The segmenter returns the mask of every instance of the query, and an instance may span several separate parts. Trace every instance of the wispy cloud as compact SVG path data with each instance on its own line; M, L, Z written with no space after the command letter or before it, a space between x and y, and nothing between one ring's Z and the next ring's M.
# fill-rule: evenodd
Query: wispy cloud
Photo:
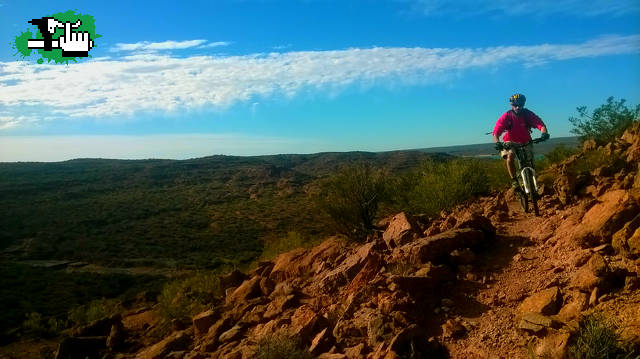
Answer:
M173 41L153 42L144 41L135 43L117 43L114 47L110 48L112 52L125 51L131 51L150 52L172 50L177 50L191 48L210 48L230 45L230 42L209 42L206 40L199 39L197 40Z
M542 16L556 14L583 17L591 17L605 15L617 16L627 14L640 13L640 3L636 0L593 0L589 1L579 0L547 0L525 1L495 0L459 0L455 1L443 0L408 0L413 10L428 16L452 15L462 17L489 14L501 14L515 16Z
M471 69L491 69L513 63L525 66L534 66L550 62L581 58L640 53L640 35L601 37L579 44L543 44L531 46L504 46L484 48L379 48L292 52L219 57L206 56L176 57L148 54L130 56L117 60L110 59L94 60L67 66L53 65L36 65L25 62L0 63L0 115L14 118L25 113L25 108L34 108L57 118L80 117L106 118L115 116L122 117L138 112L155 111L167 112L206 108L224 108L238 102L258 101L262 98L275 95L294 96L305 89L317 89L325 92L334 93L352 84L368 86L387 81L406 84L439 82L444 77ZM4 119L4 127L15 126L14 122Z

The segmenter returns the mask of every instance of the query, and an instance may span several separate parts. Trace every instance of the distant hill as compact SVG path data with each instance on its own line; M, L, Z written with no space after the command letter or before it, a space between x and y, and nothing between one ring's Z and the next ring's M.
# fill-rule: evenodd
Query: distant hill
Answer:
M187 160L121 160L81 159L52 163L0 163L0 206L7 215L0 217L0 245L5 258L75 260L118 266L159 266L192 265L199 267L214 267L225 263L236 264L250 261L260 254L263 242L294 231L309 239L329 234L326 219L314 209L309 194L316 180L335 172L340 166L364 160L397 172L412 168L428 158L446 158L450 156L418 151L394 151L381 153L357 152L240 157L234 156L216 156Z
M427 159L445 159L454 156L481 156L495 154L492 143L401 151L378 152L339 152L239 157L222 155L186 160L124 160L80 159L51 163L0 163L0 206L8 215L0 216L0 249L6 259L78 260L112 266L159 266L192 265L198 267L214 267L227 263L233 265L250 261L261 253L263 243L296 232L306 238L320 238L329 234L327 218L314 208L311 198L317 180L332 174L342 166L359 161L366 161L396 173L414 168ZM574 138L559 138L537 148L537 153L544 153L557 144L577 144Z
M484 143L482 144L460 145L455 146L437 147L418 149L427 153L443 153L455 156L484 157L493 156L497 154L492 143ZM579 146L579 139L576 137L563 137L553 138L553 137L546 141L535 145L534 149L535 155L543 155L549 152L559 145L564 145L568 147L575 147Z

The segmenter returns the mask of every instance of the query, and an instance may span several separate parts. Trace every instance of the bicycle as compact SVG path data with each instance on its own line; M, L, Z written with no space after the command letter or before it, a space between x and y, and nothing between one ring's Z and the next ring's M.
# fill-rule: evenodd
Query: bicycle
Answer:
M533 164L533 152L525 149L528 145L540 143L546 140L542 138L538 138L523 144L506 142L503 146L505 150L513 149L516 156L516 170L520 175L518 178L518 186L515 190L515 194L524 212L529 214L529 203L531 203L535 215L539 216L538 198L539 200L538 188L536 178L536 173Z

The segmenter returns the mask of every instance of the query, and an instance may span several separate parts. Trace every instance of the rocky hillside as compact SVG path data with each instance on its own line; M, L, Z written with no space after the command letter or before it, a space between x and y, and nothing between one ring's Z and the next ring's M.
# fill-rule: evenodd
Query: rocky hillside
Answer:
M84 328L60 344L58 357L67 358L72 353L106 352L121 358L252 358L264 353L265 343L296 337L300 345L319 358L527 358L537 355L563 358L583 316L597 312L618 326L619 336L640 346L640 167L640 123L616 142L599 148L587 143L583 151L551 169L552 179L542 187L541 216L522 213L511 190L483 198L432 219L400 213L381 222L384 230L363 244L349 244L334 236L314 248L293 250L280 255L274 262L262 262L249 273L234 272L219 278L225 294L214 308L194 316L186 328L176 323L173 333L156 342L147 336L157 322L154 308L142 308ZM577 165L595 151L620 160L587 172L575 170Z

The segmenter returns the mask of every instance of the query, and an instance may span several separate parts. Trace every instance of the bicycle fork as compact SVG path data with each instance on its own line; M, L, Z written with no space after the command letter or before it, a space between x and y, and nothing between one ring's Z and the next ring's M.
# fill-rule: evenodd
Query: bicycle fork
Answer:
M523 181L524 187L526 194L530 194L533 191L537 192L538 188L534 169L530 167L524 167L521 171L521 176Z

